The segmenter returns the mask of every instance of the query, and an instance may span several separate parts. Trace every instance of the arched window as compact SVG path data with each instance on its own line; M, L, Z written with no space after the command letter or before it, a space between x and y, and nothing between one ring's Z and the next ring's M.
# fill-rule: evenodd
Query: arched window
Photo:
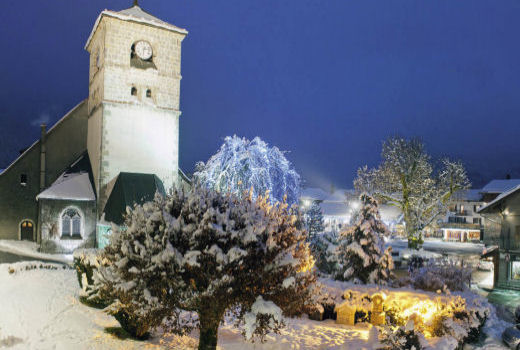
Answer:
M151 98L152 96L152 94L151 89L147 89L146 92L146 96L147 98Z
M77 210L71 208L66 210L62 215L61 220L61 234L62 238L81 238L81 216Z
M132 87L131 90L131 95L133 96L137 96L137 89L136 87Z

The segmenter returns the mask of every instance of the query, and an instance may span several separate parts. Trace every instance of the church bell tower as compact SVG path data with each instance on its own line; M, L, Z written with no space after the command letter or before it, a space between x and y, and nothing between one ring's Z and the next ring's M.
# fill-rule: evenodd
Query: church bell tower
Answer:
M155 174L163 183L167 191L178 183L179 118L181 113L179 107L180 88L181 44L187 34L186 30L165 22L142 10L135 1L133 7L119 12L105 10L99 15L85 47L90 55L90 64L88 110L89 115L87 147L92 167L100 211L102 210L114 181L121 172Z

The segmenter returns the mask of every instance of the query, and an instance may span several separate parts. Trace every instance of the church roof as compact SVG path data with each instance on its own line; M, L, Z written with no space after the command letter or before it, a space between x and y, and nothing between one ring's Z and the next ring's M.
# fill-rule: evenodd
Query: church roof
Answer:
M36 199L78 200L79 201L94 201L96 198L93 188L93 180L89 157L88 154L85 153L75 162L49 187L37 195Z
M94 34L103 16L107 16L117 18L122 20L129 21L146 24L157 27L176 32L182 34L188 34L187 30L161 20L154 16L141 9L138 5L135 5L130 8L121 11L117 11L105 10L101 12L96 21L89 37L84 48L87 49Z
M166 193L163 184L159 178L153 174L131 173L122 172L118 176L104 209L104 217L105 221L114 223L120 225L124 223L124 216L127 207L132 207L136 204L142 204L153 199L157 191L164 196Z

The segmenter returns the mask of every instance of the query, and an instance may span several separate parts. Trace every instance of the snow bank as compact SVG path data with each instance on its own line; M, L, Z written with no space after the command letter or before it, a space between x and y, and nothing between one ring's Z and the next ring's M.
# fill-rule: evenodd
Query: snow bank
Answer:
M2 251L14 254L32 258L64 263L68 264L72 262L72 255L56 254L49 254L38 252L39 246L37 243L28 241L8 240L0 240L0 251Z

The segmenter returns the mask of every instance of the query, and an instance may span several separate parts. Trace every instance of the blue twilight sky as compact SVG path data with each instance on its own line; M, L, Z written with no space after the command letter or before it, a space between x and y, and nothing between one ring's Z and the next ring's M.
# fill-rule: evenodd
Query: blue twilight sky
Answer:
M477 187L491 177L520 176L520 1L514 0L227 0L140 0L141 7L159 18L187 29L190 33L183 44L181 95L181 166L189 173L197 161L206 159L216 151L226 135L260 136L268 142L290 152L287 156L310 185L351 187L358 166L378 164L382 139L394 134L422 137L432 154L457 156L465 162ZM88 95L88 56L83 47L98 14L105 8L120 10L131 6L131 0L3 0L0 15L0 146L11 151L0 166L37 138L41 120L53 123Z

